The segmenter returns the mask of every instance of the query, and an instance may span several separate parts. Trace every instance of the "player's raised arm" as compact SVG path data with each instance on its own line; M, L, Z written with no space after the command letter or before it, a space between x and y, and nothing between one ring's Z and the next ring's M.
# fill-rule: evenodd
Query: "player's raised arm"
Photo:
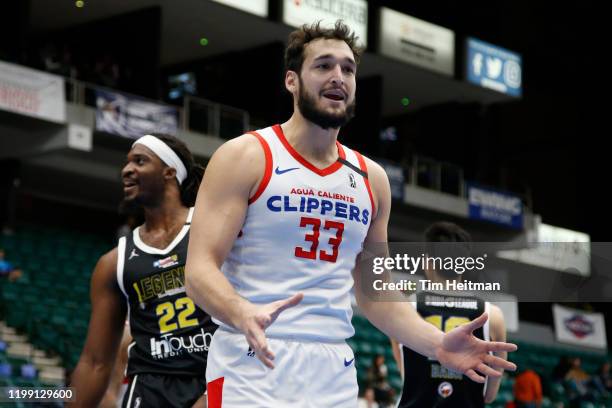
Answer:
M516 366L502 358L491 356L487 352L515 351L516 345L499 342L486 342L476 338L472 332L486 323L487 316L483 315L477 319L446 334L442 332L421 318L413 307L407 302L386 302L374 301L366 296L361 289L362 282L360 274L354 271L356 301L360 308L368 319L377 327L391 337L410 348L422 354L436 359L449 368L463 373L476 382L485 382L485 376L498 377L502 374L494 368L515 370ZM378 210L366 237L366 244L383 243L387 242L387 229L390 212L391 196L388 178L382 167L368 159L367 164Z

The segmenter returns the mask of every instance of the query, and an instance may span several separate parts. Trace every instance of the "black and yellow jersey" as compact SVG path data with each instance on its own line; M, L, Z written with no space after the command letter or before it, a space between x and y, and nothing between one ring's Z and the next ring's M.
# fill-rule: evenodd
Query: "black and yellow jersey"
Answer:
M212 321L209 315L202 310L186 295L184 275L188 244L190 224L193 209L190 209L185 225L166 249L160 249L149 246L140 239L139 228L119 240L118 251L117 279L120 287L127 299L128 305L130 330L133 340L128 349L128 376L141 373L155 373L169 375L189 375L204 376L208 351L213 334L217 327Z
M433 408L450 407L473 408L484 407L484 384L477 383L459 373L449 370L436 361L420 354L404 346L400 345L404 375L404 383L399 408ZM441 330L447 332L480 316L489 307L487 303L475 297L451 295L429 292L419 292L416 296L416 302L415 306L419 314L427 321L433 324ZM474 332L474 336L485 340L489 339L488 320L485 325Z

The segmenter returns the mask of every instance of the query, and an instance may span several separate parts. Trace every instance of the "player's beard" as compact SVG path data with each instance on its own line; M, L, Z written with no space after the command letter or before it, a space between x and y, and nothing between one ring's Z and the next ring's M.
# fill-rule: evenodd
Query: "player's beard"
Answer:
M142 204L136 199L129 199L123 198L119 204L118 209L119 214L126 217L131 215L141 219L144 215L144 208Z
M298 107L303 117L324 129L333 128L339 128L345 125L354 117L356 103L355 99L351 104L347 105L343 113L333 114L316 107L317 101L315 97L306 91L301 78L299 78L300 86L298 96Z
M151 208L158 207L162 202L164 195L164 189L163 180L156 180L152 182L140 179L139 182L139 189L141 189L136 196L128 198L124 196L119 205L119 213L122 215L139 215L144 213L144 208Z

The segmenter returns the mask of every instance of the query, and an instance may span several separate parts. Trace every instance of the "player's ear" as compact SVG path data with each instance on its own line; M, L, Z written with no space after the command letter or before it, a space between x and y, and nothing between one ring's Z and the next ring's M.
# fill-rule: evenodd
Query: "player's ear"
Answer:
M299 88L299 79L298 75L295 71L289 70L287 70L285 77L285 84L286 88L291 94L295 94L298 92Z
M176 169L171 167L165 167L163 170L163 174L164 180L171 180L176 178Z

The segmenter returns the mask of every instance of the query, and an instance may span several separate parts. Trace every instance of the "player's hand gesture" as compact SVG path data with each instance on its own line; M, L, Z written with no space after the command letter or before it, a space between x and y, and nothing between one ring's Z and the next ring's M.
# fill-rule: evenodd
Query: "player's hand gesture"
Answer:
M466 324L457 327L444 335L442 342L436 353L436 357L439 362L450 369L464 374L475 382L485 383L485 376L497 377L501 376L501 372L495 369L516 370L516 365L504 359L489 354L489 352L511 352L517 349L517 345L509 343L484 341L473 335L473 331L483 326L489 317L484 312L481 316Z
M269 368L274 368L273 359L274 361L274 353L269 349L265 333L265 329L271 325L277 318L281 312L300 303L303 298L303 293L298 293L286 299L277 301L263 305L254 305L245 311L242 321L239 328L245 336L249 345L259 359Z

